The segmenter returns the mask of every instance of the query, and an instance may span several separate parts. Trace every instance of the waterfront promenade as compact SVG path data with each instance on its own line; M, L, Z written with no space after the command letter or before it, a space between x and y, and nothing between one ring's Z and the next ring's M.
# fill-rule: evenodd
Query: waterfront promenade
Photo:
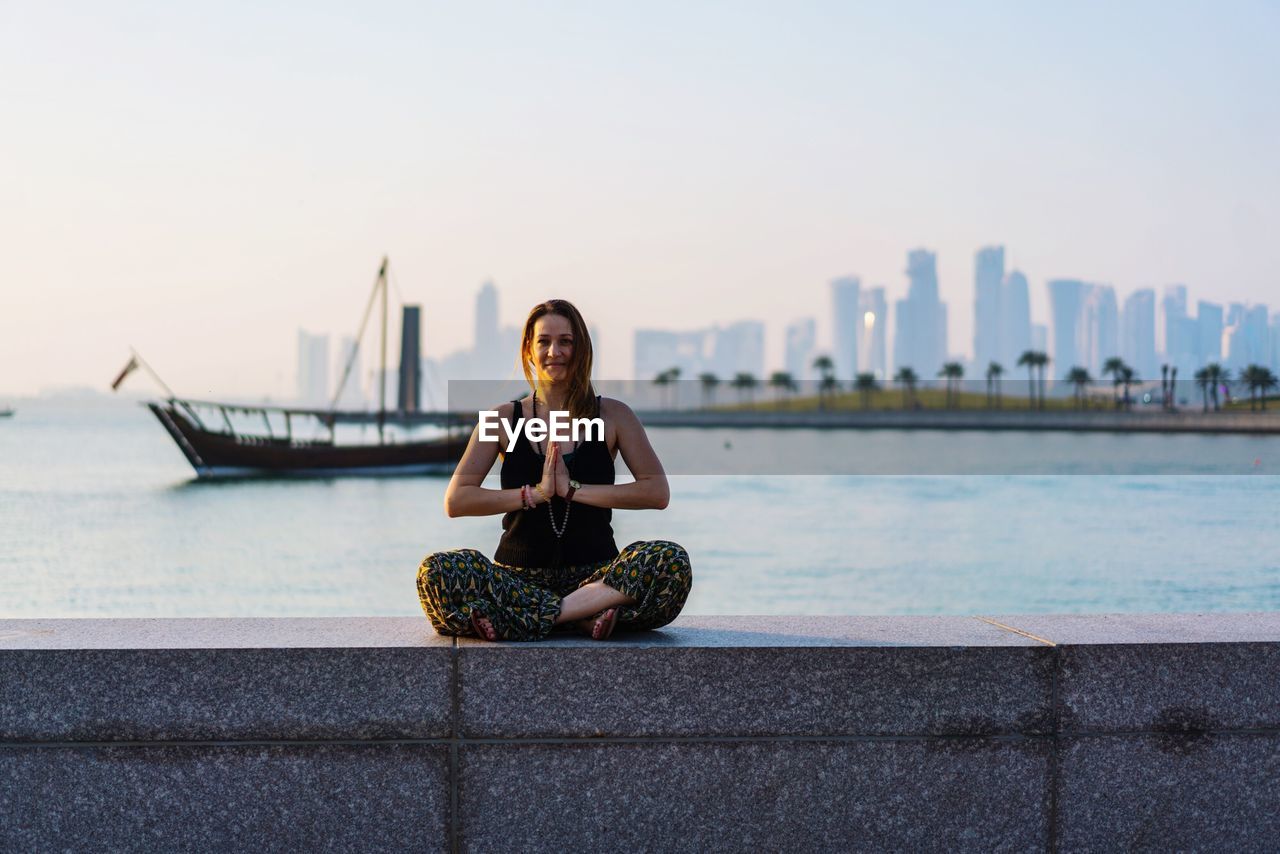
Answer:
M637 412L647 427L856 429L1068 431L1073 432L1160 433L1204 433L1280 435L1280 412L1202 412L1198 409L1175 411L1120 411L1109 409L1052 409L1041 411L1025 409L881 409L835 408L824 411L811 408L803 410L762 405L749 409L644 410Z
M666 629L602 644L570 637L532 644L492 644L438 637L419 619L5 620L0 626L0 849L481 851L614 849L679 851L907 848L914 850L1263 850L1280 834L1280 680L1280 613L1174 615L903 617L689 617Z

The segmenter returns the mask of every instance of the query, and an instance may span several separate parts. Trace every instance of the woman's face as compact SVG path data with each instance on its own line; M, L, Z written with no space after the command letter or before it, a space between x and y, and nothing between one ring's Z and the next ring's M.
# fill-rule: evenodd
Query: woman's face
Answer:
M563 382L568 376L574 353L574 340L571 325L567 318L556 314L546 314L535 321L531 356L538 375L543 382L550 383Z

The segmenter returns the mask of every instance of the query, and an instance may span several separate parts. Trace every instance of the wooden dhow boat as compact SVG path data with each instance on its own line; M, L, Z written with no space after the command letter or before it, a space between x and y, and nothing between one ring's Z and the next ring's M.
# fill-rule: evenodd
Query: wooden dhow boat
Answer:
M370 425L371 413L230 404L173 398L145 404L173 439L200 479L270 475L281 476L386 475L450 472L462 454L474 419L448 413L387 413L379 423L378 442L340 441L334 436L341 425ZM411 436L413 429L435 427L430 438L388 440L392 429ZM303 436L296 429L307 422L326 436ZM249 431L234 425L233 421L260 421L260 430Z
M168 394L166 399L145 404L169 434L200 479L263 476L395 475L450 472L463 453L477 413L424 412L419 410L420 388L417 307L406 307L402 344L399 407L388 411L386 401L387 262L384 258L339 385L329 409L299 408L195 400L176 396L136 351L111 387L115 390L133 370L144 368ZM379 405L377 412L340 410L335 407L355 362L371 311L380 296L382 309L382 336Z

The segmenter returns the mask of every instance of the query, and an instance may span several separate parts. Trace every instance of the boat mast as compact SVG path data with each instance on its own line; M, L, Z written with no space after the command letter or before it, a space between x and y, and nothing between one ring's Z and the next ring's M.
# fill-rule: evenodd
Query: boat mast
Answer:
M176 400L177 396L158 374L134 348L130 346L131 360L117 381L117 385L136 367L142 367L164 390L170 401ZM117 386L113 386L114 392Z
M378 422L379 444L384 443L383 432L385 420L386 365L387 349L387 331L388 309L387 276L388 257L384 256L379 275L379 283L381 287L382 320L381 341L381 356L379 388L379 407Z
M383 297L383 370L385 371L386 294L385 289L388 260L385 255L381 266L369 295L368 301L351 351L348 355L341 378L329 406L331 412L337 409L338 402L359 353L369 318L381 289ZM380 403L384 400L383 391L380 395Z

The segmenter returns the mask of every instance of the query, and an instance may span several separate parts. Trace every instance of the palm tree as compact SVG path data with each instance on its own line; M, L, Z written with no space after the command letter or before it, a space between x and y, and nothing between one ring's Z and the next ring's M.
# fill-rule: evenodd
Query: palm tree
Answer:
M783 393L794 390L796 386L791 374L787 372L781 371L772 373L769 380L769 386L775 390L775 403L780 409L781 403L781 397Z
M949 362L944 364L938 375L946 379L946 407L951 408L955 406L959 382L963 375L963 366L957 362Z
M1120 409L1121 403L1119 396L1120 378L1120 374L1125 366L1124 361L1118 357L1111 357L1105 361L1101 371L1101 377L1112 376L1114 405L1116 409Z
M1036 387L1034 375L1034 370L1037 363L1038 352L1031 350L1027 350L1020 355L1017 364L1020 367L1026 366L1028 372L1030 403L1030 408L1035 408L1036 394Z
M1126 365L1122 369L1120 373L1120 377L1123 387L1123 403L1126 410L1131 409L1132 403L1130 395L1130 385L1141 381L1134 369Z
M1267 392L1280 387L1280 378L1273 371L1266 367L1260 367L1258 379L1259 383L1261 406L1262 411L1266 411Z
M753 396L758 381L754 375L748 372L738 372L734 377L730 384L734 388L738 390L740 399L750 401Z
M1177 403L1176 382L1178 369L1176 365L1172 365L1170 371L1170 380L1169 384L1170 394L1170 409L1176 409ZM1127 387L1126 389L1126 399L1127 397Z
M1051 360L1048 354L1039 350L1036 354L1036 365L1039 375L1039 406L1043 411L1045 404L1045 385L1046 387L1045 370Z
M987 406L991 407L993 396L993 388L995 393L994 397L996 408L1001 408L1001 402L999 381L1004 371L1003 366L997 362L993 361L989 363L986 371L987 391Z
M1256 404L1257 374L1255 365L1250 365L1240 369L1237 378L1237 382L1248 389L1250 398L1250 408L1252 412L1256 409Z
M1229 382L1229 372L1225 371L1218 363L1211 363L1205 367L1210 385L1214 411L1220 411L1219 388L1222 384Z
M666 408L670 408L668 401L668 390L671 386L679 372L679 368L671 368L654 376L653 383L660 388L662 405Z
M1194 375L1194 381L1201 390L1203 402L1202 412L1207 413L1209 406L1209 386L1211 382L1207 366L1196 371Z
M821 407L825 410L825 401L832 398L840 386L833 374L827 373L822 376L819 382L819 398Z
M707 372L699 375L699 380L701 384L703 396L703 404L704 408L709 408L709 406L714 404L714 396L716 387L720 384L720 379L716 374Z
M855 389L860 392L862 397L862 409L870 409L870 394L880 388L874 373L858 373L855 378Z
M1259 401L1262 411L1266 410L1266 393L1280 385L1280 380L1268 367L1252 364L1241 370L1238 380L1249 388L1250 394L1251 412L1257 409Z
M904 366L898 370L895 375L894 380L902 385L903 389L903 404L904 408L913 408L915 400L915 386L918 381L918 377L912 368L908 366Z
M1073 366L1068 373L1066 379L1076 388L1074 393L1077 408L1083 408L1084 392L1085 387L1090 384L1093 380L1087 369L1079 366Z
M1168 386L1168 380L1169 366L1167 363L1161 365L1162 381L1162 407L1166 409L1170 408L1170 394Z
M812 362L812 367L820 373L821 377L819 388L819 403L820 409L825 410L829 393L833 392L839 386L834 381L834 362L828 355L820 355Z

